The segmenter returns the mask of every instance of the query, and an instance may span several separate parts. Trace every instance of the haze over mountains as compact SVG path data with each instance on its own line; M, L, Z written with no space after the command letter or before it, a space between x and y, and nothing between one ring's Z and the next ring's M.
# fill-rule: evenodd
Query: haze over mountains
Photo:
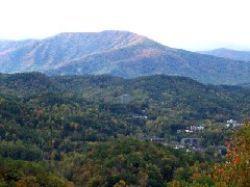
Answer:
M204 83L221 84L242 84L250 82L250 62L228 59L171 48L160 44L145 37L130 32L120 31L104 31L99 33L64 33L41 40L11 41L0 41L0 72L5 73L13 73L20 72L37 71L52 75L83 75L90 74L94 75L107 74L128 78L132 78L142 76L160 74L186 76Z
M199 53L204 54L212 55L214 56L226 58L231 59L245 61L250 61L250 51L242 51L229 49L223 48L218 48L220 49L216 49L208 51L199 51Z

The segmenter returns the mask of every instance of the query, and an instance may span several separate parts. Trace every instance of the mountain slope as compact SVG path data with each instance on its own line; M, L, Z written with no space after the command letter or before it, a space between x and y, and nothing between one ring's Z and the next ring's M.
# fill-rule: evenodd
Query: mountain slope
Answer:
M81 103L86 101L89 103L104 102L107 104L115 105L124 104L122 97L128 98L128 104L135 104L136 107L142 104L151 108L153 113L156 112L156 115L173 115L187 116L187 120L196 119L214 118L217 115L219 120L230 118L240 119L243 116L248 117L250 105L250 90L234 86L215 86L202 84L189 78L174 76L157 75L132 79L126 79L104 75L98 76L61 76L49 77L39 73L26 73L22 74L14 74L8 75L4 74L0 74L0 94L22 98L25 98L25 101L38 102L47 103L64 102L74 103L77 101ZM162 107L167 109L164 111L157 111ZM167 114L166 111L170 112Z
M0 72L9 73L33 71L37 71L53 75L82 75L91 74L95 75L104 74L109 74L129 78L141 76L160 74L186 76L205 83L222 84L240 84L250 82L250 62L237 61L205 55L167 47L162 45L147 38L133 33L122 31L104 31L99 33L64 33L42 40L32 40L23 44L13 48L10 41L7 46L6 43L0 52Z
M61 65L72 60L80 58L91 54L100 53L122 47L132 45L135 43L143 42L143 37L131 33L125 32L108 31L100 33L64 33L42 40L33 42L25 43L24 47L15 46L17 42L4 42L0 42L0 46L3 43L3 49L2 54L0 57L0 63L2 66L1 71L4 72L35 71L45 71L49 69L52 69L60 63ZM9 50L13 48L13 44L15 50Z
M212 55L214 56L226 58L236 60L246 61L250 61L250 51L241 51L229 49L224 48L220 48L218 49L207 51L199 51L199 53L204 54Z

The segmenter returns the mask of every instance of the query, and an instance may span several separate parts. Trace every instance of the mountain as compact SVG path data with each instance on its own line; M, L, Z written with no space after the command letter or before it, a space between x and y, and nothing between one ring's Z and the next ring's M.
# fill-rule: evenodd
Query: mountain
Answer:
M167 110L171 115L175 115L187 116L186 120L190 120L193 118L197 119L215 118L217 115L219 119L236 118L240 118L240 116L248 116L250 107L250 90L239 86L223 86L205 85L189 78L176 76L157 75L127 79L107 75L89 76L49 76L39 73L21 73L17 74L0 74L0 95L12 96L20 98L25 98L24 101L30 101L34 104L34 100L40 100L41 103L61 103L79 103L83 104L86 100L89 103L103 102L113 105L126 104L131 104L137 106L143 105L152 108L152 113L156 112L156 115L167 115ZM166 109L161 113L161 107ZM154 107L159 107L155 112Z
M237 85L239 86L247 88L250 88L250 83L246 83L245 84L241 84Z
M151 40L146 37L138 35L134 33L123 31L105 31L96 33L64 33L41 40L29 40L17 42L13 41L4 41L0 42L0 72L5 73L13 73L20 72L37 71L51 75L85 75L90 74L94 75L107 74L128 78L159 74L186 76L204 83L221 84L241 84L250 82L250 62L246 62L233 60L195 53L179 49L170 48Z
M169 102L174 101L169 98L174 98L175 101L179 99L179 105L183 102L186 106L190 105L201 105L208 106L202 102L213 102L213 105L220 105L222 102L224 106L229 102L239 105L240 102L247 105L250 103L245 100L250 98L249 89L240 86L214 85L206 85L186 77L161 75L146 76L128 79L106 75L69 76L50 76L40 73L32 72L34 73L2 74L0 74L0 93L3 93L7 95L14 95L22 97L31 97L34 95L38 96L49 93L64 94L68 96L77 95L91 101L92 99L97 100L107 99L111 102L115 102L117 98L124 94L130 95L135 101L152 102L150 101L159 102Z
M216 49L208 51L199 51L199 53L204 54L211 55L219 57L221 57L229 59L245 61L250 61L250 51L242 51L229 49L223 48L218 48L220 49Z

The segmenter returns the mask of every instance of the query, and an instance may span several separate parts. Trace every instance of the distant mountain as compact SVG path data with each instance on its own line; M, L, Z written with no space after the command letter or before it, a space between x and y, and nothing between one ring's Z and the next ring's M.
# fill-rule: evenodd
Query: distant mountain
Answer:
M105 31L97 33L64 33L48 38L41 40L30 40L18 42L8 41L0 42L0 72L5 73L11 73L33 71L37 71L52 75L82 75L91 74L95 75L104 74L108 74L128 78L159 74L186 76L204 83L221 84L240 84L250 82L250 62L237 61L233 60L195 53L183 50L170 48L160 44L145 37L130 32L120 31Z
M212 55L214 56L226 58L236 60L246 61L250 61L250 51L241 51L229 49L224 48L220 48L218 49L207 51L199 51L199 53L203 54Z
M246 83L242 84L239 84L238 86L246 88L250 88L250 83Z

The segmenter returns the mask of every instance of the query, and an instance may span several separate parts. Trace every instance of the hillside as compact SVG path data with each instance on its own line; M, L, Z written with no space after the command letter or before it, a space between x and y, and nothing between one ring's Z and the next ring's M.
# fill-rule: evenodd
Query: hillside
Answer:
M94 75L107 74L127 78L131 78L159 74L186 76L204 83L221 84L240 84L249 82L250 66L249 62L238 61L190 52L178 49L169 48L147 38L133 33L122 31L104 31L99 33L64 33L48 38L41 40L30 40L18 42L8 41L0 42L0 72L5 73L9 73L33 71L37 71L52 75L85 75L89 74Z
M77 134L78 138L90 141L100 139L109 139L118 135L145 136L153 135L175 140L178 136L171 130L177 127L182 128L192 125L214 123L220 126L226 123L227 119L234 119L240 122L248 118L250 114L250 90L241 87L231 86L215 86L202 84L189 78L172 76L159 75L130 79L126 79L104 75L98 76L61 76L49 77L40 73L9 74L0 74L0 124L6 124L11 133L14 128L12 135L23 137L23 128L30 127L29 137L34 139L39 129L43 129L47 126L50 114L55 124L54 128L63 136L69 138L73 138L72 135ZM79 129L72 134L68 132L73 124L77 125ZM7 136L4 132L3 136Z
M137 105L145 104L152 108L155 106L170 108L169 112L177 112L172 110L177 110L179 115L199 115L201 120L203 118L201 113L205 112L207 117L212 118L216 115L223 115L218 119L234 118L241 119L244 115L246 118L249 111L249 92L250 90L234 86L220 86L204 85L189 78L174 76L157 75L132 79L125 79L106 75L96 76L57 76L51 77L38 73L28 73L23 74L16 74L10 75L4 74L0 74L0 93L21 98L41 97L47 100L49 97L64 98L68 99L73 98L93 102L104 102L112 105L121 104L133 104ZM124 96L128 101L122 101ZM244 114L239 111L243 110Z
M205 85L186 77L159 75L127 79L107 75L91 76L55 76L49 77L40 73L20 73L18 74L0 74L0 186L99 186L103 184L110 186L128 184L132 186L158 186L163 187L167 183L176 180L184 181L180 177L193 184L193 173L198 169L192 170L192 166L197 167L200 163L203 170L206 162L210 164L225 160L224 154L218 152L224 143L236 129L226 128L225 124L228 119L233 119L241 122L250 116L250 90L235 86L221 86ZM180 143L186 138L194 138L200 141L195 147L184 146ZM202 125L203 131L188 133L183 130Z
M229 59L245 61L250 61L250 51L242 51L229 49L223 48L218 48L220 49L216 49L208 51L199 51L198 53L204 54L211 55L219 57L221 57Z

